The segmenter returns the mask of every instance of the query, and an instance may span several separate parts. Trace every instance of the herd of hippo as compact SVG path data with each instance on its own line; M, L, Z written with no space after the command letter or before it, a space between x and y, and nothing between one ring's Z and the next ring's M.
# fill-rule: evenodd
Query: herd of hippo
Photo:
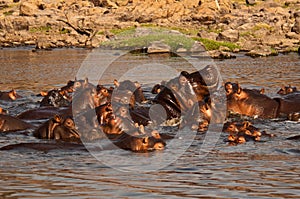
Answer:
M239 144L250 140L259 141L262 136L274 136L258 129L248 121L228 121L228 114L234 113L251 117L268 119L275 118L284 118L289 120L300 121L300 93L296 88L289 85L280 89L276 98L271 98L264 94L264 90L242 88L238 83L227 82L221 85L217 69L211 64L201 70L190 73L183 70L177 77L154 86L150 92L145 92L139 83L127 80L122 82L114 81L112 86L93 85L87 79L70 81L63 87L38 94L41 98L40 107L28 110L15 116L9 114L4 110L0 109L0 133L27 131L38 139L50 140L46 142L21 143L4 146L0 150L6 150L20 148L28 148L40 150L44 150L60 147L83 147L82 142L91 141L107 138L116 146L120 148L137 152L142 152L154 150L161 150L165 148L167 139L173 139L175 135L164 133L159 133L157 127L164 125L180 129L187 128L201 132L205 132L211 123L217 123L223 125L223 132L228 134L227 141L232 144ZM15 100L22 97L14 90L7 92L0 92L0 100L6 101ZM37 126L35 121L42 121Z

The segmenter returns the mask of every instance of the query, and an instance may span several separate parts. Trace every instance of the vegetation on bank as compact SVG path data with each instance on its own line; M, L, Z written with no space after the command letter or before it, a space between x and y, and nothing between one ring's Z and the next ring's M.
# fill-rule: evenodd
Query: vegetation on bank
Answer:
M229 42L222 42L208 39L199 37L196 36L198 30L191 29L187 29L175 27L168 27L170 28L156 26L151 24L147 24L140 27L147 29L146 34L139 35L136 27L129 27L121 29L113 29L109 31L114 35L115 39L100 44L104 47L115 48L122 48L120 49L129 48L140 48L149 46L152 42L157 41L161 41L166 44L170 46L173 51L177 50L179 48L191 49L195 41L198 41L202 43L206 50L218 50L221 46L226 47L231 51L241 48L237 44Z

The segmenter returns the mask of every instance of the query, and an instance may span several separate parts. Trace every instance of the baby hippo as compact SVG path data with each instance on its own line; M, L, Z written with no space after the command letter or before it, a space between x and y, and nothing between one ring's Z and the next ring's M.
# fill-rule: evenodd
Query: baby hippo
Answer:
M144 134L139 134L139 132L133 132L125 133L121 134L118 138L113 141L113 143L117 146L122 149L129 150L136 152L144 152L156 150L162 150L164 149L166 144L161 138L161 137L158 132L154 130L155 131L152 131L150 135Z
M66 117L65 119L58 115L55 115L55 116L43 124L35 131L33 135L38 138L41 139L53 139L57 140L70 141L79 142L80 138L80 136L75 127L75 123L71 117Z
M19 98L21 98L23 97L18 94L17 93L13 88L11 91L3 92L0 91L0 100L11 101L13 101Z
M296 92L297 90L297 88L295 87L293 87L290 85L286 86L285 86L280 89L277 93L278 94L282 95L286 95L290 93Z
M261 137L261 136L265 135L271 137L275 136L272 134L268 134L264 131L260 132L260 130L254 126L249 122L247 121L245 121L241 123L237 122L228 122L224 124L223 131L229 133L228 140L230 142L233 144L241 144L251 140L256 141L260 141Z

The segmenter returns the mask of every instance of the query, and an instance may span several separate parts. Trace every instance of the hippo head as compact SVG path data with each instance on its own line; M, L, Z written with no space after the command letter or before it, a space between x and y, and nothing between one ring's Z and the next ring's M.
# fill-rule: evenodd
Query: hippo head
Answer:
M290 85L286 86L283 86L277 93L277 94L284 95L298 91L297 90L297 88L295 87L293 87Z
M136 152L144 152L156 150L162 150L165 148L166 144L161 138L158 132L154 130L150 134L150 135L145 134L139 135L134 135L140 133L130 132L130 134L125 133L121 135L121 138L116 142L113 143L120 148L127 150L130 150Z
M47 92L41 92L42 96L44 96L44 97L40 103L40 106L46 106L63 107L68 106L70 105L70 101L68 100L66 96L63 95L59 89L54 89Z
M67 141L77 141L80 139L80 135L76 129L74 121L71 117L67 117L60 125L56 126L54 130L53 131L54 139L59 139Z

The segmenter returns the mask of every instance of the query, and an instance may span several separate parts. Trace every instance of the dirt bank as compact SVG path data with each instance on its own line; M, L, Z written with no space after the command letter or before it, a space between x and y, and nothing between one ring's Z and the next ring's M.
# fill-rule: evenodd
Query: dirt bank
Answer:
M89 0L25 0L1 0L0 5L0 47L10 47L31 45L38 49L44 49L62 47L97 47L108 41L118 39L118 34L124 30L133 29L137 27L166 27L170 30L176 30L203 44L209 50L217 54L221 52L226 55L225 51L234 52L242 51L251 56L262 56L275 55L282 52L297 51L300 43L300 0L267 0L263 1L225 0ZM227 47L232 44L234 48Z

